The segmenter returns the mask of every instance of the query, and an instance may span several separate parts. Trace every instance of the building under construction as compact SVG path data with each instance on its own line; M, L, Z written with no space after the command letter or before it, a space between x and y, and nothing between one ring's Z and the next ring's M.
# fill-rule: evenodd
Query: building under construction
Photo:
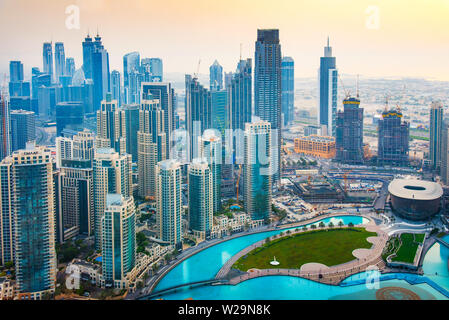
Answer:
M348 97L343 100L344 110L338 112L336 122L336 160L348 164L362 164L364 152L363 147L363 108L360 108L360 101L358 98Z
M409 162L409 123L402 121L402 114L399 107L388 111L387 108L382 114L382 119L379 120L378 125L378 165L381 166L387 165L398 166L407 166Z
M342 203L345 197L343 191L338 184L333 183L323 176L309 176L307 180L303 178L299 178L291 179L293 183L293 188L296 193L304 200L310 203Z

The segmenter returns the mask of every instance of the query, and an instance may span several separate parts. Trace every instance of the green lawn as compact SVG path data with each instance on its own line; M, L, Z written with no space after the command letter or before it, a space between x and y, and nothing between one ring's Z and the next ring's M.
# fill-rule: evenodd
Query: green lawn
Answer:
M418 244L423 242L424 238L424 234L419 234L403 233L400 237L402 243L400 247L392 261L397 262L413 263L418 248Z
M336 227L335 229L310 231L294 235L280 239L273 240L254 250L245 256L241 257L232 267L242 271L246 271L251 268L265 269L269 268L298 269L304 264L312 262L319 263L329 266L341 264L355 259L351 252L358 248L371 248L372 244L365 239L376 234L375 232L369 232L362 228L341 228ZM272 261L275 256L280 265L273 266L268 262Z

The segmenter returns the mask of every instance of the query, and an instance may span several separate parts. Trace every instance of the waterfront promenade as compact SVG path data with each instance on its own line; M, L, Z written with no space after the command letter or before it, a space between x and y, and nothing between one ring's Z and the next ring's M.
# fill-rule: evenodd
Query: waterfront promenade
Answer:
M312 218L292 223L275 226L265 226L244 232L240 232L227 237L202 242L197 245L182 252L176 259L169 264L161 268L156 276L151 278L141 292L134 294L134 296L147 295L151 293L162 279L174 268L185 260L194 255L208 248L226 241L240 237L258 233L278 230L279 231L290 228L301 227L305 225L314 223L324 219L339 216L361 216L369 219L368 217L353 213L335 212L329 214L329 213L318 215Z
M313 263L304 264L300 269L283 269L279 268L271 269L250 269L244 274L229 279L229 284L235 285L246 280L264 276L278 275L295 276L305 278L322 283L337 285L348 276L374 268L383 269L385 265L381 255L384 247L388 239L388 235L381 230L369 217L364 217L371 221L367 224L363 225L367 231L376 232L377 236L367 238L367 241L374 245L369 249L357 249L353 251L355 259L346 263L329 267L321 264ZM232 266L239 258L247 254L256 248L261 246L265 243L265 239L245 248L229 259L216 275L216 279L226 279L231 270ZM301 229L290 234L305 232ZM321 229L330 229L327 227Z

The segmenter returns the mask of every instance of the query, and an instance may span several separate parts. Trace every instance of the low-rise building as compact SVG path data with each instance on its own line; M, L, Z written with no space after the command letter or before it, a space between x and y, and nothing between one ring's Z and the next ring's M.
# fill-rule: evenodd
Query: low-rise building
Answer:
M301 137L294 139L295 145L294 149L296 153L301 154L327 159L331 159L335 157L336 153L336 143L334 137L313 135Z
M232 218L225 215L221 215L214 217L214 225L211 232L211 238L219 238L230 233L240 232L246 230L257 228L263 224L263 220L252 220L250 215L243 212L238 212L233 214Z
M15 291L15 285L13 281L5 277L0 277L0 300L12 300L14 299Z

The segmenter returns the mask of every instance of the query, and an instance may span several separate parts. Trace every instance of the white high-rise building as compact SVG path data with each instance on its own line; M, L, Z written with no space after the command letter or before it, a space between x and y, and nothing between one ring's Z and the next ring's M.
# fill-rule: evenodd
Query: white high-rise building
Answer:
M93 167L94 171L94 204L96 248L101 250L101 219L103 216L106 205L107 194L113 193L116 194L120 194L126 197L132 196L132 160L131 155L125 154L121 155L110 148L98 148L95 152Z
M179 162L172 159L159 162L156 168L157 188L157 210L158 218L157 218L159 229L160 239L179 249L182 249L182 236L183 232L182 223L182 179L181 166Z
M213 175L206 159L200 159L196 158L189 166L188 173L188 180L189 192L188 196L189 206L189 229L193 231L198 238L205 239L209 236L213 223L213 204L214 200L213 185Z
M107 93L106 100L101 101L101 108L97 112L97 131L96 148L112 148L121 154L126 154L126 119L125 112L118 108L118 103L116 100L112 100L111 94Z
M139 131L137 132L138 154L138 173L139 195L142 197L154 197L156 194L156 174L155 169L158 162L166 159L166 144L167 138L164 129L164 112L159 105L159 100L152 99L151 94L148 99L142 100L139 112Z

